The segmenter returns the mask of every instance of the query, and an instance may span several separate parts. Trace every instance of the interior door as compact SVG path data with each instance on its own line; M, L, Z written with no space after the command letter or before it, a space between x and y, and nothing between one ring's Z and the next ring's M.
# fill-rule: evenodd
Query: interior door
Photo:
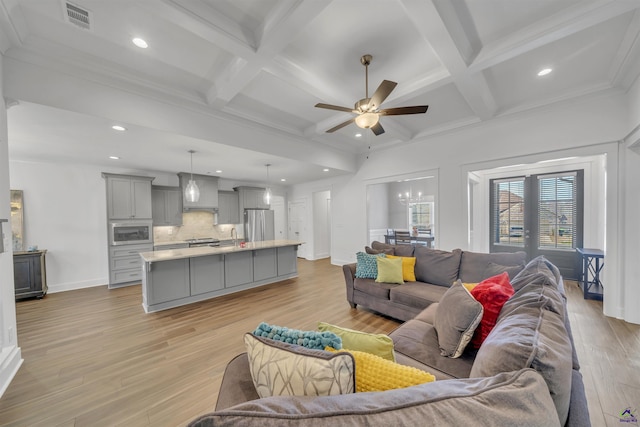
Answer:
M552 173L491 180L490 200L491 218L490 230L491 234L490 252L507 252L526 251L528 261L542 254L557 266L564 278L578 279L580 271L575 248L583 246L583 170Z
M305 242L306 236L306 201L297 201L289 204L289 239ZM307 244L305 243L299 247L298 253L298 257L307 257Z

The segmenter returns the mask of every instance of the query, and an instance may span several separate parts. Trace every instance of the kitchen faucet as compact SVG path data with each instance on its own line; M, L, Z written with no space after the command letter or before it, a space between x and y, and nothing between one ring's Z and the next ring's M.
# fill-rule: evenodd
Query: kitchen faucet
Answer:
M232 236L234 246L236 246L238 245L237 236L237 232L235 227L232 227L231 232L231 238Z

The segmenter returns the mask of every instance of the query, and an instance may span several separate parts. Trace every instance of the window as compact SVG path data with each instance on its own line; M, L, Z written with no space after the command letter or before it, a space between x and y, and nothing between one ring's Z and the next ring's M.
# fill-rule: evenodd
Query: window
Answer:
M494 234L493 243L507 245L524 246L524 218L525 202L524 194L525 184L525 180L523 176L522 178L513 178L502 180L495 180L493 185L492 216L494 225L493 230Z
M577 214L576 173L553 175L538 176L539 197L538 206L538 238L540 248L575 249L576 234L575 219Z
M409 226L412 231L415 226L420 234L433 234L434 214L434 202L415 202L413 203L409 203L408 207L409 219Z

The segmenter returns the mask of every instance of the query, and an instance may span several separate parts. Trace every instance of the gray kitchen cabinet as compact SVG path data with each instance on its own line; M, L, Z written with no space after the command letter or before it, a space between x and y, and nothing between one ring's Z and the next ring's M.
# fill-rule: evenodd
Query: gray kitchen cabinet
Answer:
M153 177L145 177L104 173L102 175L106 180L107 204L108 220L134 219L152 219L151 184Z
M183 195L180 187L156 186L152 186L152 214L154 226L182 226L183 200Z
M253 259L254 281L266 280L277 276L277 255L276 248L271 248L269 249L264 249L253 251Z
M241 285L253 282L253 258L252 251L242 251L240 252L236 252L225 254L225 287L227 288Z
M297 252L298 246L288 246L284 247L277 247L277 272L278 276L293 274L297 273Z
M129 284L129 282L139 282L142 278L142 274L141 267L143 263L138 253L153 251L153 244L140 244L136 245L109 246L109 267L110 275L109 288L118 287L119 284Z
M239 196L239 212L242 213L246 209L269 209L271 205L264 203L264 196L266 189L264 188L256 187L240 186L233 189L238 192Z
M42 250L31 252L14 252L13 257L14 278L15 300L33 297L41 298L47 293L46 270L45 255L47 250Z
M191 258L189 259L190 265L190 287L192 296L214 291L224 289L225 285L224 254L213 255Z
M239 194L234 191L218 191L218 198L219 205L218 214L218 224L237 224L241 223L239 205Z
M158 304L189 297L190 295L190 284L189 259L179 259L162 262L152 263L147 266L149 270L145 276L147 283L143 285L143 303L150 305Z
M218 177L203 175L193 174L193 178L199 188L200 196L198 202L189 202L184 197L184 191L186 188L191 177L190 173L182 172L178 173L181 191L183 198L183 211L198 210L217 210L218 206Z

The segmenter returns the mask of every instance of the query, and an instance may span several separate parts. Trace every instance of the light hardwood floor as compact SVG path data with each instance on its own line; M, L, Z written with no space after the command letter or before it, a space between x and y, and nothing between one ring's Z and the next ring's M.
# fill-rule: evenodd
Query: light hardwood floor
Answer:
M0 402L0 426L179 426L213 409L226 363L243 350L242 334L252 330L261 321L302 329L315 329L318 321L324 321L363 331L388 333L400 323L363 309L351 309L346 302L342 269L324 260L312 262L299 260L299 278L229 296L153 314L145 314L141 306L141 286L111 290L99 287L48 295L42 300L30 300L17 303L18 338L25 362ZM568 282L569 310L587 391L593 426L620 425L618 413L628 406L640 409L640 326L604 317L599 302L583 300L575 282Z

